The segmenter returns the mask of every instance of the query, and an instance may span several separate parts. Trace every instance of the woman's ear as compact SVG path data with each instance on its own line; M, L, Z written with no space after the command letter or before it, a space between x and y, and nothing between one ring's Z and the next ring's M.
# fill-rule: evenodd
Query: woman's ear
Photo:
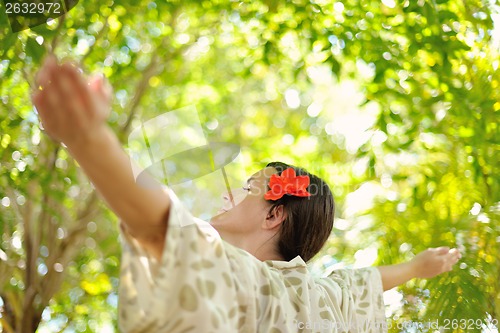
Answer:
M269 212L266 218L265 223L265 229L273 229L279 226L287 217L287 213L283 205L277 205L279 206L274 206Z

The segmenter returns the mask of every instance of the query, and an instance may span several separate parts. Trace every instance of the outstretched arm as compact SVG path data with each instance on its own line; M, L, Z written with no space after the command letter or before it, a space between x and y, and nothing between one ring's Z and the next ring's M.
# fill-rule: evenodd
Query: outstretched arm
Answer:
M55 57L48 57L37 76L36 85L41 88L33 92L32 97L46 132L56 141L63 142L111 208L125 224L127 231L139 241L150 252L159 258L162 250L167 223L166 218L170 201L168 196L160 187L153 189L138 186L134 178L129 158L122 148L118 139L106 123L111 103L111 87L101 78L86 79L79 69L70 63L58 64Z
M391 289L408 281L414 278L431 278L444 272L451 271L454 264L456 264L461 257L461 255L457 249L451 249L448 247L441 247L437 248L430 248L418 254L411 260L407 262L395 265L381 266L377 267L381 273L383 286L384 291Z

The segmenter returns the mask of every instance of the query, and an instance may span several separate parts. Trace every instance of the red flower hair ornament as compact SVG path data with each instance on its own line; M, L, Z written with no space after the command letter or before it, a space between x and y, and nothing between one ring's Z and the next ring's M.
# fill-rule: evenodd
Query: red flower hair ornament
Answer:
M289 168L282 172L280 176L276 174L271 175L269 183L270 190L263 196L267 200L277 200L283 197L285 194L300 197L308 197L312 195L307 191L307 187L309 186L310 182L309 176L296 176L295 170L293 168Z

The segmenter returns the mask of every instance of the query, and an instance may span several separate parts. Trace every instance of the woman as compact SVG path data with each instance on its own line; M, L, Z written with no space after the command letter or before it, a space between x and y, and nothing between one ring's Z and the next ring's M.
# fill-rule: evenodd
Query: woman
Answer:
M225 197L226 204L209 224L190 216L172 191L138 186L134 179L129 160L115 136L105 123L110 106L111 90L101 77L86 79L76 67L68 63L60 64L49 56L36 78L38 89L32 96L45 130L53 139L64 143L121 221L121 230L124 241L120 288L120 327L126 332L386 332L382 292L416 277L429 278L451 269L460 257L458 251L444 247L424 251L409 262L397 265L337 271L324 278L312 277L305 263L319 251L329 236L333 223L334 204L330 189L321 179L303 170L280 163L272 163L252 175L240 193Z

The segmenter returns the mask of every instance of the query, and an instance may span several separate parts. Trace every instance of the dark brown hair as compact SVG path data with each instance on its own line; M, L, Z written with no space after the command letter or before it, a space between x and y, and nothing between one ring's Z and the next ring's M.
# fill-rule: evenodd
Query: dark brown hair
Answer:
M272 162L267 164L267 167L272 167L276 169L279 175L288 168L293 168L297 175L307 175L310 179L310 183L307 189L311 196L309 197L297 197L289 195L285 195L281 198L277 200L270 200L271 204L270 213L277 206L282 205L287 214L287 217L282 224L278 242L278 251L286 261L290 261L298 255L306 262L316 255L321 249L327 240L333 228L335 206L333 196L328 185L320 178L300 168L280 162Z

